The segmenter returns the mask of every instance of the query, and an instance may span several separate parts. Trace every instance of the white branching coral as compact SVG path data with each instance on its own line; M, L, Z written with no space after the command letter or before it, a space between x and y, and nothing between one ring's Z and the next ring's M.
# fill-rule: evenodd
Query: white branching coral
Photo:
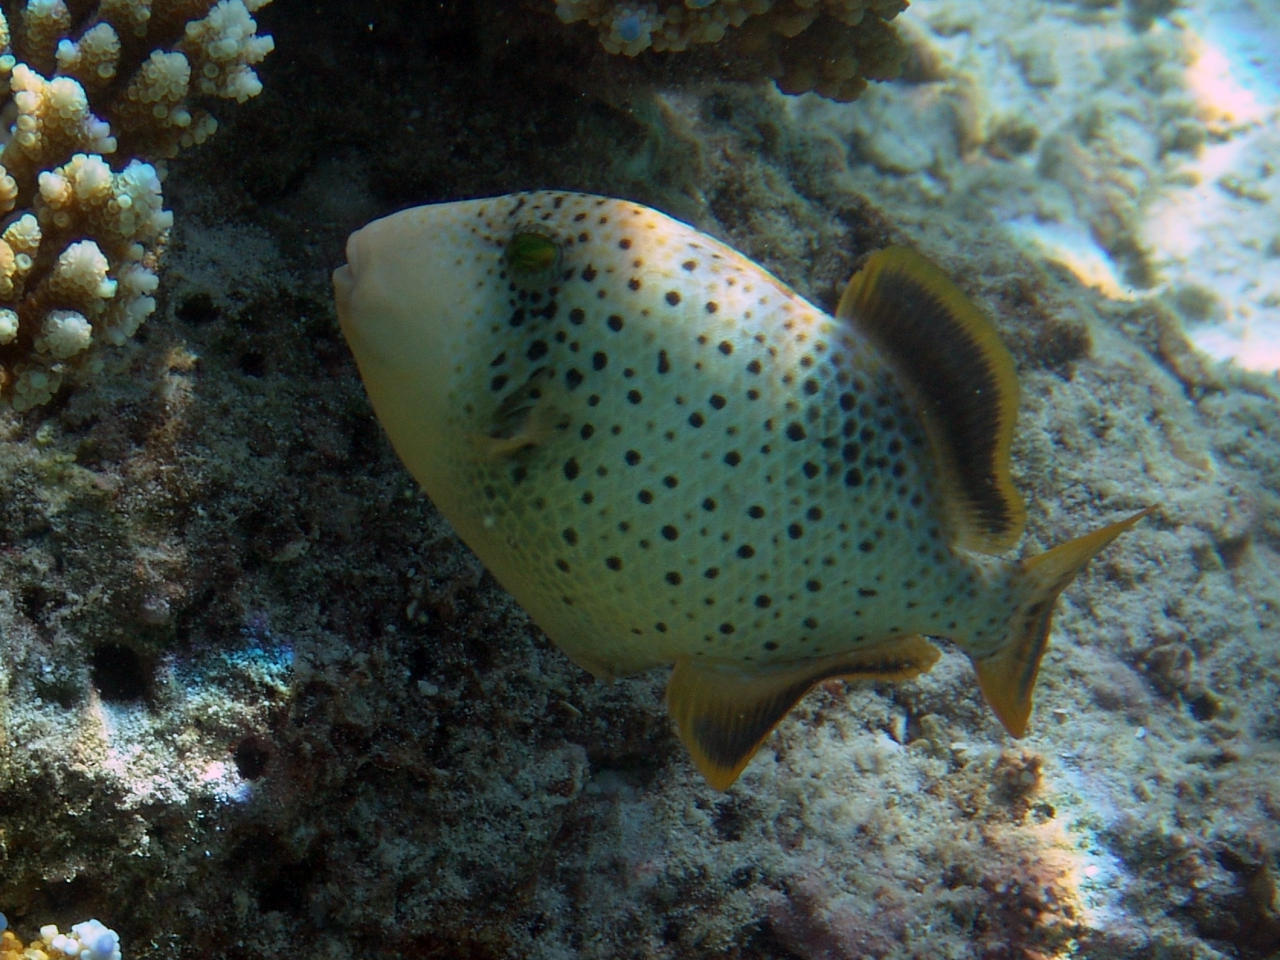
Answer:
M39 929L39 938L24 945L10 929L4 915L0 913L0 960L48 960L53 957L68 960L122 960L118 934L96 919L75 924L64 934L55 924L48 924Z
M93 365L99 344L123 344L155 308L156 265L173 218L163 207L162 161L204 141L218 126L204 105L216 98L243 102L262 91L254 68L274 48L271 36L258 36L253 14L271 0L0 0L0 295L0 401L21 411L49 400L70 373Z

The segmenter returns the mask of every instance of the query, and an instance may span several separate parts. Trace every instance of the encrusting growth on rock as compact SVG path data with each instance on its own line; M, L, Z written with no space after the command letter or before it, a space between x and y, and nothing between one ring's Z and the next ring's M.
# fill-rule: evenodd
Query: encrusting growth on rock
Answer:
M192 97L248 100L262 89L253 67L273 49L271 37L258 37L252 14L270 0L102 0L29 0L0 3L0 81L7 95L3 114L10 120L0 133L0 398L20 411L46 402L70 373L93 364L98 343L122 344L155 308L156 264L173 216L163 208L160 161L203 141L217 128L213 116L189 103Z
M870 79L883 80L898 76L906 50L889 21L908 6L904 0L688 0L683 3L642 3L605 0L555 0L555 14L566 23L584 22L597 30L600 43L610 53L634 56L648 51L678 53L702 45L714 44L721 63L740 74L745 63L762 76L772 77L784 93L814 92L833 100L846 101L857 98Z

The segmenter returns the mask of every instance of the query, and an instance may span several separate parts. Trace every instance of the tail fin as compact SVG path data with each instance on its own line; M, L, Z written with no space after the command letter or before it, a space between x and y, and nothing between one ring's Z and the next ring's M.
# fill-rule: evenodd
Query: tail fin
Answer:
M1012 617L1005 644L992 656L973 660L980 687L985 698L1008 733L1016 738L1025 734L1031 709L1032 692L1045 648L1057 597L1094 556L1154 508L1147 508L1125 519L1062 544L1042 554L1023 562L1018 573L1025 601Z

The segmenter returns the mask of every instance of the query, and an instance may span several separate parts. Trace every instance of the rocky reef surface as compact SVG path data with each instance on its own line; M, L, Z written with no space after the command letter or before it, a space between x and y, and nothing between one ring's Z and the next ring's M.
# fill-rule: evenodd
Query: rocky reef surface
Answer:
M33 411L0 413L0 909L23 936L95 916L118 932L124 957L308 957L621 958L1267 958L1280 949L1280 725L1280 393L1274 376L1211 363L1188 344L1184 327L1224 308L1217 289L1148 230L1203 148L1255 130L1205 113L1190 92L1195 32L1168 3L1060 3L1038 21L1009 3L920 0L894 21L910 42L904 77L846 104L784 96L769 85L669 76L657 58L625 85L602 80L603 52L542 11L487 18L481 5L275 2L257 16L278 49L258 70L264 88L207 144L171 161L164 191L175 216L152 319L90 379ZM403 205L532 187L566 187L634 198L683 218L743 250L816 302L831 307L860 255L889 242L912 244L937 261L994 317L1017 360L1023 392L1014 470L1031 512L1025 550L1036 551L1149 503L1157 510L1101 557L1063 597L1028 736L1011 742L983 706L966 659L951 650L931 673L901 686L822 686L787 719L728 794L711 792L690 767L664 716L662 671L600 685L556 652L454 537L381 437L334 319L328 280L352 228ZM1261 272L1266 246L1237 253Z

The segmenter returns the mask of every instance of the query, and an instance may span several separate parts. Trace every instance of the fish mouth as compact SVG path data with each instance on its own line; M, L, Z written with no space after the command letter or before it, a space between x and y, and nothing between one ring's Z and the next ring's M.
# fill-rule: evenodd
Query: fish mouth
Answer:
M340 325L345 336L350 339L356 325L356 320L353 310L353 304L360 271L361 253L361 235L365 232L364 228L354 231L348 238L344 250L346 262L333 271L332 278L336 310Z
M339 322L345 336L350 337L352 324L351 307L351 302L356 281L353 267L349 264L344 264L333 271L332 278L336 311Z

